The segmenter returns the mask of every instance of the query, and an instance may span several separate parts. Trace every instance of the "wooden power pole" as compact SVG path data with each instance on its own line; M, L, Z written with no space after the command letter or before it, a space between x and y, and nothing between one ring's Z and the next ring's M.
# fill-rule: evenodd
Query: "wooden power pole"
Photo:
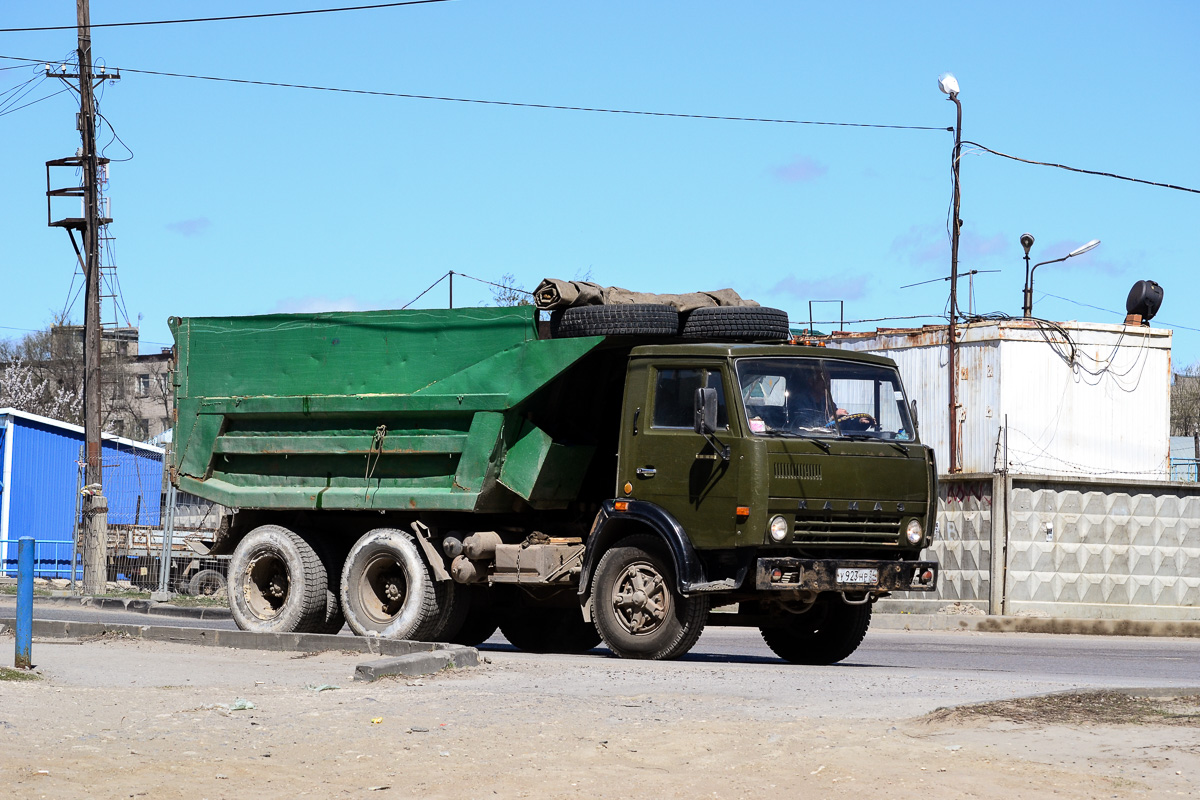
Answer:
M102 493L101 388L102 331L101 326L99 229L100 219L97 154L96 150L94 92L89 0L77 0L78 64L82 150L84 225L83 229L85 278L84 345L85 484L92 488L84 499L83 590L85 594L103 593L106 581L107 502Z

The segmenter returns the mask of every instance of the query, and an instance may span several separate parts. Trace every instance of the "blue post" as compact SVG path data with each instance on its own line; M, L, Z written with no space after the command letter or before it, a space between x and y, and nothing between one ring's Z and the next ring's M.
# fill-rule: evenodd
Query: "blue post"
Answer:
M20 537L18 548L18 584L16 618L16 648L14 665L18 668L31 668L32 613L33 603L33 583L35 540L31 537Z

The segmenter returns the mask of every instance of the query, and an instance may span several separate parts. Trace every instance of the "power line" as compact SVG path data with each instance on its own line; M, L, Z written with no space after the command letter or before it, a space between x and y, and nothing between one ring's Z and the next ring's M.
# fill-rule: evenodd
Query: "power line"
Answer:
M1164 183L1123 176L1108 172L1083 169L1055 163L1026 159L993 150L976 142L968 142L964 141L963 144L969 144L994 155L1028 164L1052 167L1074 172L1118 179L1141 184L1200 194L1200 189L1195 189Z
M177 24L240 20L309 15L367 10L446 2L451 0L407 0L403 2L396 2L358 6L269 13L201 18L138 21L110 23L92 23L89 28L109 28ZM1 33L76 30L78 26L50 26L0 29Z
M1042 297L1050 297L1076 305L1121 316L1121 312L1089 304L1052 294L1047 292L1043 292ZM1173 329L1179 329L1200 332L1200 328L1196 328L1174 324L1164 320L1158 320L1159 324L1167 326Z
M190 74L117 67L121 72L281 88L285 88L397 98L538 109L704 120L863 128L930 131L953 131L953 128L940 127L803 120L794 119L713 115L562 105L429 95L331 87ZM33 63L47 63L40 60L0 55L0 59L27 61Z
M0 113L0 116L4 116L15 112L63 93L71 90L68 87L48 95L44 96L38 99L14 108L7 109Z

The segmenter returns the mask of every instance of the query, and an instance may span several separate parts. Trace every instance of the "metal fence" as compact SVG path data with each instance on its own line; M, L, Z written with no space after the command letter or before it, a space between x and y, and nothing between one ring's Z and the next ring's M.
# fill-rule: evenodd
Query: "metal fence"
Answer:
M228 557L199 556L187 543L192 538L209 538L219 523L222 507L195 496L177 492L165 479L163 464L165 454L132 447L113 447L107 440L104 455L103 489L108 505L108 535L106 551L106 576L110 590L168 591L173 593L211 595L224 591ZM88 489L83 485L82 458L73 444L56 452L45 449L21 477L40 488L19 498L15 492L9 500L19 510L6 538L0 536L0 574L16 576L18 541L24 535L35 539L34 578L53 582L54 588L79 590L83 574L81 544L81 493Z

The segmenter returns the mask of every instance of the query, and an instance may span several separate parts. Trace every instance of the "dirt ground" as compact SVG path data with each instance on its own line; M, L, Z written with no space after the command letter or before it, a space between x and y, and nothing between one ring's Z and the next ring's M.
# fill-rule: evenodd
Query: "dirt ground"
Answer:
M0 780L7 796L26 798L259 798L330 797L744 798L770 796L837 798L928 796L943 798L1103 798L1200 796L1200 697L1134 698L1116 691L993 702L899 718L877 706L813 709L806 698L852 672L741 664L641 664L596 657L541 657L505 652L488 653L490 664L419 679L357 683L350 680L360 653L284 654L108 639L82 642L34 641L41 681L0 681ZM0 647L11 653L13 639L0 637ZM901 707L920 707L920 698L909 698Z

